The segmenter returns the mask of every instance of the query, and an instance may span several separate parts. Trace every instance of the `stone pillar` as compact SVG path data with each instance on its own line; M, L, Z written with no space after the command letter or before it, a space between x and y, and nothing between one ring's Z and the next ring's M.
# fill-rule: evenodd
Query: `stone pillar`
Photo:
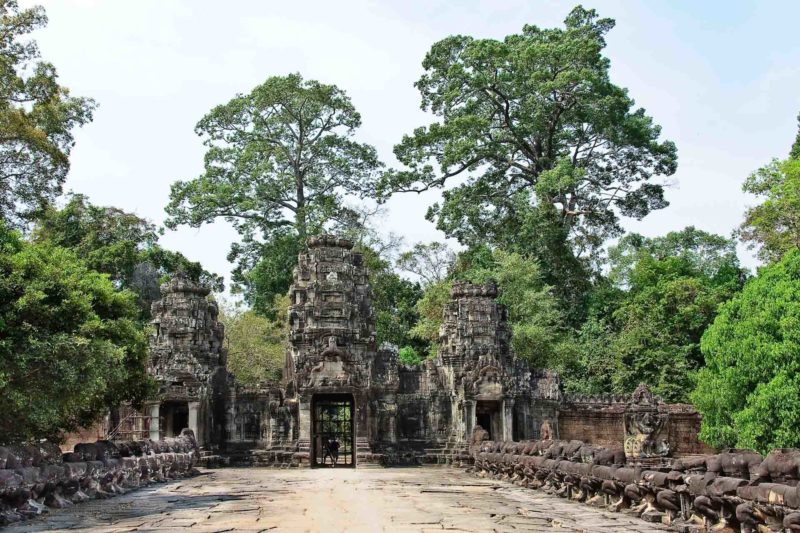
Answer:
M464 403L464 414L466 426L466 431L465 440L469 441L474 430L476 422L476 401L472 400L466 400ZM488 431L491 429L489 428L482 428Z
M396 420L397 410L397 405L392 405L392 411L389 416L389 430L388 441L393 445L395 445L397 441Z
M311 397L305 397L300 399L298 407L298 415L297 420L298 426L298 451L309 456L311 445Z
M235 402L230 402L227 409L227 413L225 423L228 441L238 441L236 422L236 415Z
M188 426L193 432L197 441L198 445L203 445L203 440L201 432L199 430L198 421L198 417L200 402L194 401L196 402L188 402Z
M155 441L160 440L160 423L159 419L160 413L160 403L154 403L149 405L149 419L150 417L149 436L150 440Z
M398 410L396 396L393 394L387 397L386 409L388 417L388 432L387 441L393 445L395 445L397 441L396 421Z
M504 399L501 403L501 432L503 440L509 441L513 439L513 410L514 400L508 399Z

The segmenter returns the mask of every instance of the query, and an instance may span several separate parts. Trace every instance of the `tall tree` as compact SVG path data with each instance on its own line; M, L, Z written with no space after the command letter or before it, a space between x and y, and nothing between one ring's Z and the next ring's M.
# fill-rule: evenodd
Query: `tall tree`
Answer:
M428 341L410 335L410 331L420 318L416 305L423 294L422 288L418 282L405 279L392 269L390 261L371 248L366 248L362 245L359 249L364 253L365 263L369 271L376 325L376 340L378 344L389 343L401 348L406 347L422 352L428 349Z
M602 394L614 390L614 379L618 367L616 350L614 346L618 333L613 318L614 311L620 307L627 295L625 291L613 284L606 276L598 279L587 296L587 317L583 323L569 334L570 338L563 341L562 352L558 371L565 390L571 393L588 394Z
M745 219L739 230L740 237L751 249L758 248L758 257L767 262L778 261L788 251L800 246L800 159L791 158L784 161L773 160L770 164L758 170L748 177L743 186L743 190L763 199L763 203L748 209L745 213Z
M221 217L231 222L241 235L243 241L232 248L229 258L238 262L238 280L247 283L249 273L266 256L267 246L286 238L297 238L301 244L308 235L318 231L332 222L354 216L344 203L347 196L361 196L372 190L381 165L374 147L354 141L354 133L361 124L361 118L346 93L337 87L302 78L298 73L285 76L271 77L247 94L239 94L229 102L214 108L197 124L195 132L202 137L207 148L204 173L192 180L173 183L166 222L168 227L186 224L197 227ZM296 257L296 253L282 245L283 257ZM273 288L277 294L288 289L288 279L284 286Z
M427 344L427 349L423 352L426 357L435 357L438 352L439 332L442 321L444 308L451 298L452 281L450 279L431 284L426 287L422 295L415 304L415 308L418 318L409 333L412 338L418 339ZM413 363L413 356L407 360Z
M563 227L562 242L569 239L573 252L593 253L607 237L621 233L618 215L640 218L667 205L662 186L655 178L674 174L678 162L674 143L660 140L660 129L642 109L636 109L626 90L610 82L608 59L602 55L606 34L615 23L579 6L566 17L564 29L544 29L526 25L520 34L509 35L502 41L454 35L434 44L423 61L425 73L416 84L422 96L422 108L441 120L416 129L395 147L395 154L406 170L388 173L382 178L379 190L386 195L396 192L417 192L444 187L456 179L460 184L443 191L443 203L432 206L427 215L444 232L469 246L486 240L501 243L515 240L525 247L516 234L526 217L534 216ZM547 283L559 286L557 269L544 273ZM544 270L549 268L550 256L536 256Z
M62 433L90 424L110 407L123 401L140 402L154 389L145 369L147 353L146 337L140 325L135 296L128 291L117 291L106 276L89 269L74 252L48 243L28 243L0 223L0 442L29 441L44 438L57 440Z
M37 220L33 233L33 239L38 242L49 242L58 246L71 249L84 260L89 268L108 275L118 289L129 289L138 295L145 318L149 316L150 303L160 297L159 286L166 276L181 271L194 280L204 284L217 291L223 290L223 279L219 276L205 271L199 263L190 261L180 253L164 249L158 244L159 234L154 225L141 217L118 208L93 205L84 195L72 194L62 209L49 206Z
M739 294L722 306L716 319L702 337L702 350L706 365L698 374L697 387L691 398L703 415L701 438L712 445L722 447L744 447L756 449L764 453L773 448L800 446L800 328L800 250L787 251L779 262L760 268L757 277L750 280Z
M68 89L58 84L58 76L54 65L39 60L40 54L35 41L26 39L27 34L46 25L47 19L42 7L20 10L16 0L0 0L0 218L16 225L24 224L59 194L69 169L69 155L74 143L73 132L75 128L91 121L95 103L92 99L71 97Z

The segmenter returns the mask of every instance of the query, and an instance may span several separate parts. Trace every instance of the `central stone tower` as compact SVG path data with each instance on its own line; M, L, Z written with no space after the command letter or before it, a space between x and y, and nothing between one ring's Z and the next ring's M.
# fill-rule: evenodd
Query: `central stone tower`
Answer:
M291 303L289 313L290 341L285 370L287 395L296 399L298 407L299 449L301 454L308 453L311 464L322 464L330 442L334 440L339 443L342 461L355 463L357 454L369 452L369 407L372 367L376 358L375 329L368 276L361 254L353 251L353 242L327 234L308 239L308 249L300 255L290 293Z

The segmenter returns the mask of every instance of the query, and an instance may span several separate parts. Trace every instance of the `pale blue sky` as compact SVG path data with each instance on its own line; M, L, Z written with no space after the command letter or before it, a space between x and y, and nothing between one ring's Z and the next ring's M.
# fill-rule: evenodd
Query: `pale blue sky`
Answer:
M171 182L200 174L204 147L193 132L194 125L210 108L248 90L269 76L295 72L340 86L350 94L364 121L359 138L376 146L385 161L393 165L392 146L405 133L427 122L413 84L421 73L420 61L433 42L453 33L500 38L528 24L558 26L575 2L530 0L455 1L274 1L66 0L27 2L22 5L44 4L51 21L46 29L35 33L44 57L56 65L63 81L77 95L91 96L100 103L94 122L78 132L67 189L86 194L97 204L120 206L161 224ZM678 143L679 167L667 195L672 205L639 221L625 221L627 229L656 236L689 225L728 235L740 222L744 208L754 202L740 192L746 174L775 157L785 157L795 133L800 100L800 1L685 1L641 2L609 0L583 3L618 21L607 40L613 80L625 88L663 127L664 136ZM198 229L186 228L167 234L162 242L226 277L231 269L225 258L235 233L223 223ZM390 201L381 229L404 235L408 244L442 238L432 225L424 220L424 211L439 193L400 196ZM755 266L752 256L740 249L744 264Z

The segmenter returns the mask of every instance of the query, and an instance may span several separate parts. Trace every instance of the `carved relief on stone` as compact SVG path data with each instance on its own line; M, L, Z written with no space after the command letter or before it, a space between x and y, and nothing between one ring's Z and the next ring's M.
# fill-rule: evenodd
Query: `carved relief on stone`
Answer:
M624 446L626 456L634 460L668 456L671 446L667 440L668 420L668 414L659 412L658 405L662 402L658 397L654 396L646 385L640 384L633 394L624 414L625 437Z
M353 243L332 235L321 235L308 239L308 249L301 252L298 264L302 266L296 273L291 292L296 295L290 316L290 346L291 358L287 361L296 371L286 373L301 389L365 387L369 385L370 365L375 358L374 325L367 274L360 253L352 251Z
M487 430L483 428L479 425L476 425L473 430L472 434L469 441L469 446L476 446L481 444L479 443L489 440L489 434Z
M182 274L177 274L161 287L162 298L152 305L153 325L156 333L150 337L150 354L148 370L161 385L161 395L175 399L189 399L198 397L217 369L226 364L226 353L223 347L224 327L218 320L218 308L216 303L207 299L209 289L193 282Z
M472 389L477 399L493 399L502 398L504 393L504 388L502 380L502 373L500 369L494 366L486 366L479 371L478 378L473 382Z
M540 427L540 433L539 440L548 440L552 439L552 429L549 420L545 419L542 423Z

